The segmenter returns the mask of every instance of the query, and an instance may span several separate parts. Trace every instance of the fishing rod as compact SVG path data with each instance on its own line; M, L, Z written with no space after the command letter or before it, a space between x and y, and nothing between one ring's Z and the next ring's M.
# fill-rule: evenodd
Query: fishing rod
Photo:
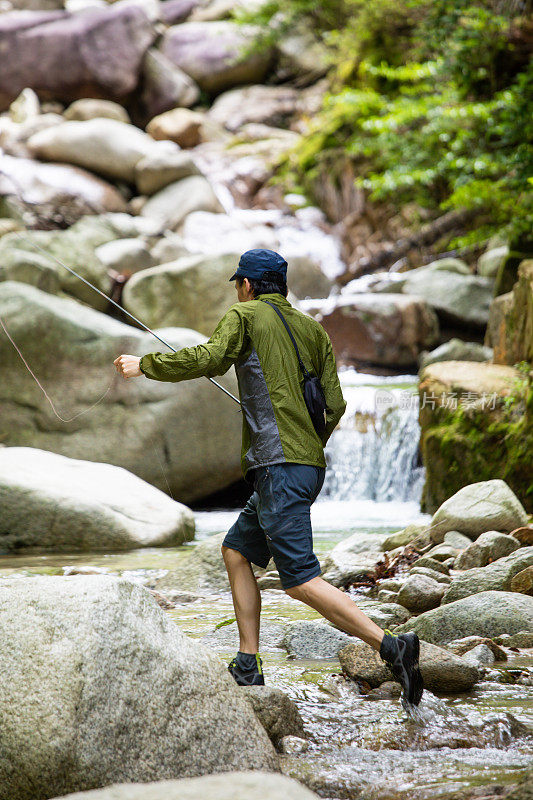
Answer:
M172 351L176 354L176 349L136 317L78 273L73 269L69 267L53 254L49 252L32 241L16 232L13 232L14 236L35 248L54 260L61 266L114 305L120 311L128 316ZM210 381L232 399L240 406L240 400L219 383L211 377L205 376ZM16 184L12 177L0 170L0 173ZM38 205L38 203L25 200L21 194L23 202L27 202L31 205Z

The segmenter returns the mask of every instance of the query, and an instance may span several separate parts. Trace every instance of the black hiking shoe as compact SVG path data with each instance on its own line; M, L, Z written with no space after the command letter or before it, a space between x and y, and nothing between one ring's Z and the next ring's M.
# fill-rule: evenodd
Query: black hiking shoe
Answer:
M244 686L257 685L264 685L264 676L262 670L262 661L259 654L245 654L248 658L243 659L241 654L238 654L237 657L233 658L227 668L234 678L238 685Z
M386 629L380 650L380 657L389 667L395 678L400 684L402 688L401 703L406 710L419 704L424 690L424 682L419 667L419 655L420 645L418 635L412 632L396 635Z

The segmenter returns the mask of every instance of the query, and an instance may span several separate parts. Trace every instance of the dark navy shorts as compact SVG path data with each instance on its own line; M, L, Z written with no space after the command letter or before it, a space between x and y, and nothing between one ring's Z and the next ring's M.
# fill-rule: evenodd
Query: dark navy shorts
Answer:
M288 589L304 583L321 574L319 563L313 552L313 547L310 508L322 488L326 468L294 463L281 463L254 469L254 491L237 520L227 533L222 545L238 551L250 562L265 569L272 556L279 573L283 589Z

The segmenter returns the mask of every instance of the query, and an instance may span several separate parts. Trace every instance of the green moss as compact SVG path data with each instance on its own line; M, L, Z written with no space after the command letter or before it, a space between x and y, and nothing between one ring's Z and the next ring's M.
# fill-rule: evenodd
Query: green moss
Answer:
M510 396L500 400L493 411L460 405L456 410L436 408L430 418L426 417L421 436L421 446L422 458L426 468L426 480L423 492L422 509L428 513L433 513L439 505L465 485L472 483L498 478L505 480L529 513L533 512L533 466L531 454L533 450L533 388L526 378L517 380Z

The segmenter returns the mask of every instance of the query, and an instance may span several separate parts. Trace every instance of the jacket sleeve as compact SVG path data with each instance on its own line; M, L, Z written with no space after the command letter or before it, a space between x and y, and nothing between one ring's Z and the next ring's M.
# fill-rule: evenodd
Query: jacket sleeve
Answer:
M337 372L336 362L329 336L326 333L326 347L323 371L321 377L321 384L324 391L326 402L326 427L324 433L321 438L323 446L325 446L329 438L343 415L347 405L344 399Z
M180 349L175 353L150 353L142 356L139 366L144 375L153 380L178 382L204 376L209 377L224 374L238 358L242 351L245 338L245 325L243 316L232 306L218 324L210 339L206 343Z

